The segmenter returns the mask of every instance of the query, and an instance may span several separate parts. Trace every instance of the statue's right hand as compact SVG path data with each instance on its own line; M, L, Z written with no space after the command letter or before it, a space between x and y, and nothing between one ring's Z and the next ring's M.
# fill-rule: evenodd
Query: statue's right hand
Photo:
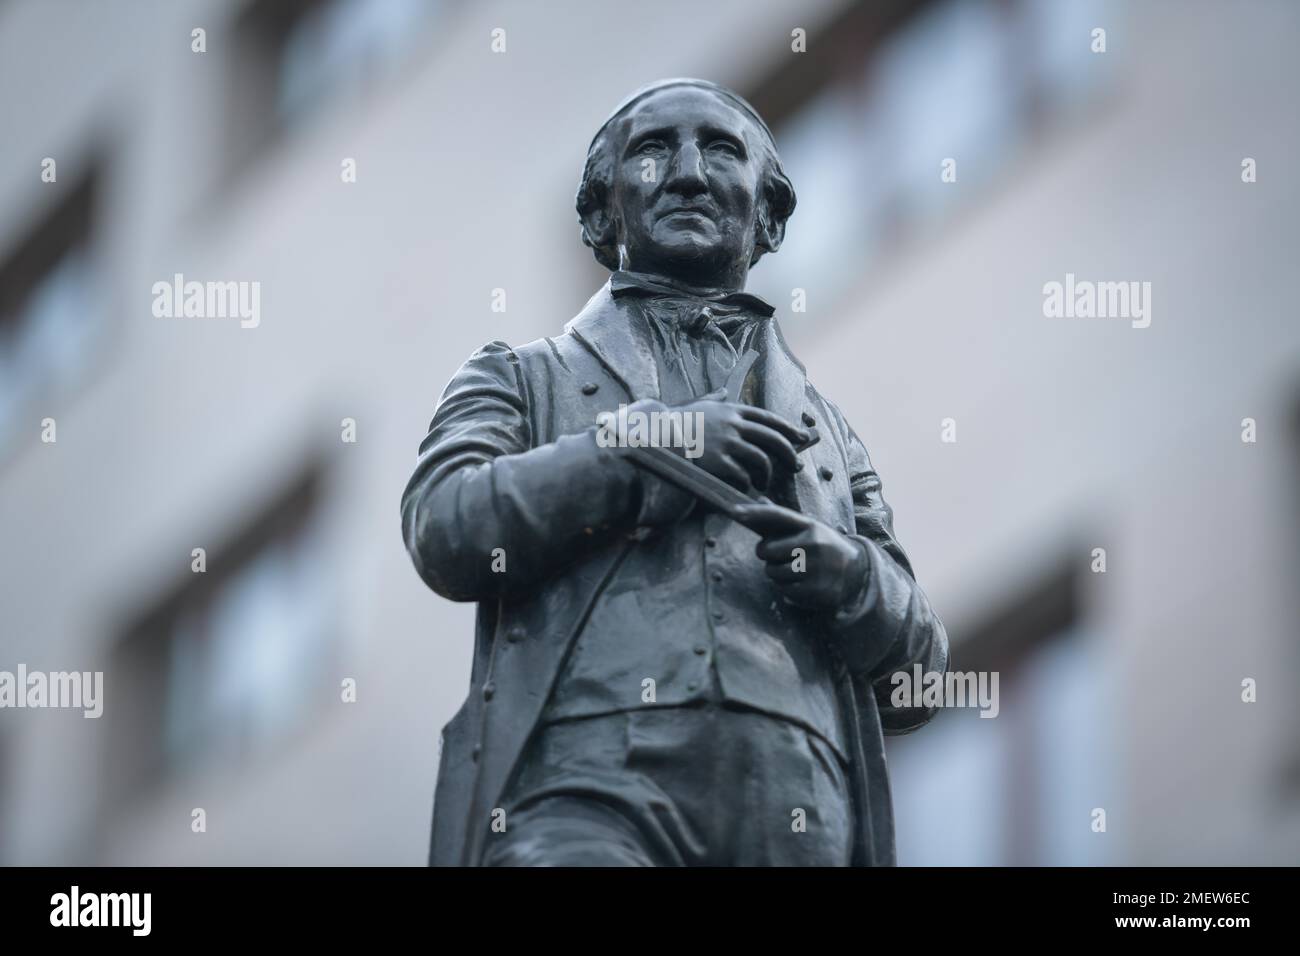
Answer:
M774 466L794 471L796 464L795 446L810 441L811 434L770 411L750 405L726 401L724 391L719 390L680 407L681 411L694 417L688 433L694 435L693 442L684 442L674 450L715 476L742 491L764 491L771 485Z

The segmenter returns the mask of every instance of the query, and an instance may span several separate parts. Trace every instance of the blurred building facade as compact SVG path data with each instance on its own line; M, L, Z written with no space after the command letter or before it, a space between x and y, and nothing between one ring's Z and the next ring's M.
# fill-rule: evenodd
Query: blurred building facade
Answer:
M1125 4L1037 0L612 4L372 0L7 3L0 18L0 669L104 671L104 712L0 709L0 863L423 863L441 728L467 690L474 610L428 593L407 562L396 506L442 386L473 349L494 338L518 344L559 330L604 278L579 241L572 199L590 135L625 92L663 75L701 75L742 91L772 123L799 200L783 250L756 268L750 288L771 298L814 383L839 404L870 450L919 578L950 627L955 667L999 672L999 716L947 711L921 733L890 742L901 863L1294 863L1300 854L1300 650L1295 645L1300 569L1300 334L1291 284L1300 196L1286 161L1297 154L1300 11L1285 2ZM1047 318L1043 288L1066 278L1150 282L1149 320ZM260 319L159 317L153 288L175 278L258 284Z

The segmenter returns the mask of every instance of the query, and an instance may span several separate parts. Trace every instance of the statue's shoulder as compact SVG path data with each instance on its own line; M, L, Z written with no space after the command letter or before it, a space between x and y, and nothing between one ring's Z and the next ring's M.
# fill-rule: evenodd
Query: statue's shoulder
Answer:
M516 366L527 375L565 370L571 371L571 367L576 363L585 365L590 356L589 349L583 341L584 330L589 335L615 312L622 311L622 306L611 294L607 284L598 290L578 313L565 323L562 330L556 335L539 338L520 345L511 345L499 340L488 343L478 350L473 357L485 357L492 361L509 363Z
M565 324L563 335L569 337L588 335L613 315L625 309L623 304L613 296L610 283L606 282L591 297L579 312Z

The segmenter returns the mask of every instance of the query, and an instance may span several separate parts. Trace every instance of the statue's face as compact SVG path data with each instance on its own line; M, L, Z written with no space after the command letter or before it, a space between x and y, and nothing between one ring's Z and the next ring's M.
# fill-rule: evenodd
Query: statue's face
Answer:
M612 203L623 267L677 278L700 285L742 284L753 255L762 157L760 132L746 115L706 90L678 86L650 95L621 118L613 142L616 157Z

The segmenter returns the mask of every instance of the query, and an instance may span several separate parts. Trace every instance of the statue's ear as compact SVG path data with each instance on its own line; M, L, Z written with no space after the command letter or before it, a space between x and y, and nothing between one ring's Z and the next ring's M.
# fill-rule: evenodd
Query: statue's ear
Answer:
M762 254L773 253L779 249L784 237L785 226L783 221L776 221L768 210L761 208L756 223L756 252L760 250Z
M584 241L594 249L610 248L616 244L616 228L604 196L600 196L596 201L589 204L580 217Z
M756 253L760 248L764 253L777 251L783 242L787 220L794 209L795 197L792 185L783 173L777 172L770 176L764 187L756 221Z
M591 248L598 262L612 271L618 268L617 243L617 224L611 214L607 186L594 177L589 176L585 179L579 191L577 206L584 244Z

